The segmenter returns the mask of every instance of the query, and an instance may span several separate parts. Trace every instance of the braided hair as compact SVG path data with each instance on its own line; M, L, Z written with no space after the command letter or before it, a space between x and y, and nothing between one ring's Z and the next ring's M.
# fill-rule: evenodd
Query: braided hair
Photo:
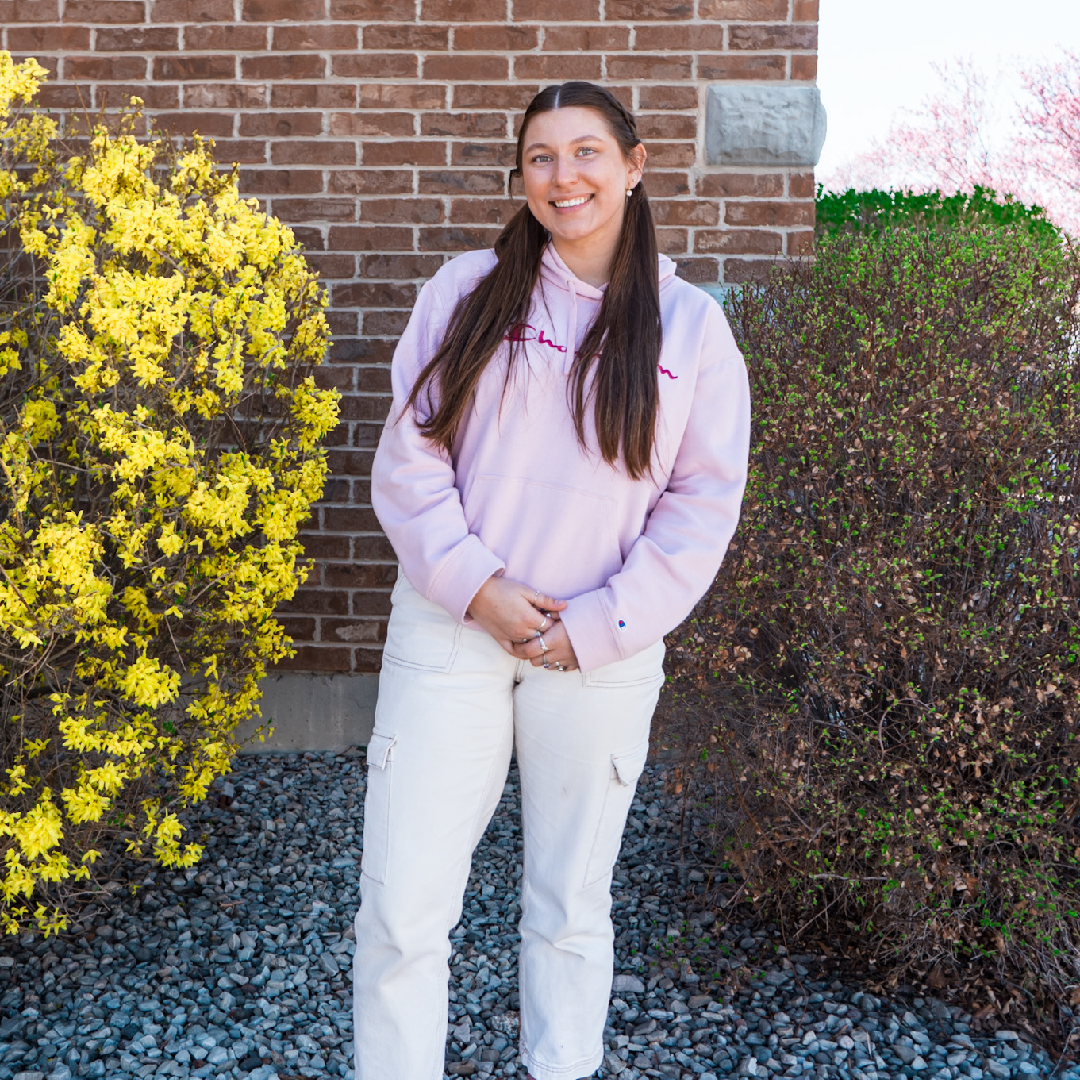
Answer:
M609 465L620 464L635 479L650 473L659 400L658 371L662 341L659 294L658 254L654 224L642 180L630 194L603 301L574 358L567 391L578 440L585 446L586 412L591 399L600 454ZM442 344L416 381L408 403L417 410L420 431L450 453L459 424L471 405L482 372L514 324L526 321L548 234L526 204L516 213L495 242L497 264L457 306ZM532 99L524 114L519 131L515 166L508 176L508 190L521 175L526 132L532 117L558 108L590 108L603 118L626 159L640 142L634 116L608 89L588 82L574 81L545 88Z

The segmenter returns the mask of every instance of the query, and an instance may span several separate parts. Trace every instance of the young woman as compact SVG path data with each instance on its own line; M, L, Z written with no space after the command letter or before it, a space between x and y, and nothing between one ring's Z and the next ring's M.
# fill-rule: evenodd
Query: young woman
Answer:
M628 810L647 754L650 720L663 679L663 635L680 623L713 580L736 524L748 466L749 400L745 367L720 308L706 293L676 278L672 261L659 255L642 177L646 156L630 114L606 89L574 81L542 90L524 113L513 176L522 179L526 201L490 250L463 255L446 264L423 288L392 363L394 401L373 466L372 503L401 563L384 653L374 734L369 745L361 892L353 967L357 1080L438 1080L442 1075L447 1026L448 934L460 917L471 855L499 800L514 748L521 777L524 847L520 931L521 1057L534 1080L578 1080L600 1066L613 963L610 883Z

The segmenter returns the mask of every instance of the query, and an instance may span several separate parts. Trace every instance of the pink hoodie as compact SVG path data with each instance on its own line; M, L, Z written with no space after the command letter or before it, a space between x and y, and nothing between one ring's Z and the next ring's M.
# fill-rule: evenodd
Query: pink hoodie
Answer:
M568 403L567 376L576 349L597 312L603 291L576 279L549 244L528 321L512 333L525 344L504 395L508 347L498 350L480 380L474 407L460 427L452 456L423 437L404 405L419 373L438 347L455 305L496 262L492 250L467 253L444 265L422 289L392 362L393 404L376 453L372 473L372 504L408 579L419 592L467 624L466 610L485 579L499 572L569 603L561 617L583 672L639 653L679 625L712 582L737 524L747 473L750 408L746 367L719 305L703 291L675 277L673 261L660 256L660 296L664 342L659 366L660 404L653 476L636 481L600 457L589 408L586 451L578 444Z

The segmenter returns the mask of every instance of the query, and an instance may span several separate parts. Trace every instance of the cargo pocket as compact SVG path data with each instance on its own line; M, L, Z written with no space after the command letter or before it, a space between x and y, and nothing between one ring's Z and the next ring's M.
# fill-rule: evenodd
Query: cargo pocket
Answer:
M398 580L392 595L393 609L388 623L383 655L383 662L415 670L444 673L450 672L459 648L462 626L445 610L421 596L402 575Z
M648 749L648 740L633 751L611 756L611 772L596 833L586 868L584 886L588 887L602 880L611 872L619 853L623 832L638 780L644 767Z
M367 789L365 797L361 873L377 883L385 883L389 846L389 829L391 804L392 750L397 737L374 732L367 747Z

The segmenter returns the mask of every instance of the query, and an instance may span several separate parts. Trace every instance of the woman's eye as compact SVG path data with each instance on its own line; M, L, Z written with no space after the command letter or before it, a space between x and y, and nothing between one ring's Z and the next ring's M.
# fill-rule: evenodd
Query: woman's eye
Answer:
M595 148L589 147L581 147L578 151L579 156L591 155L595 153Z
M541 164L549 162L551 159L549 155L536 155L531 158L531 164Z

